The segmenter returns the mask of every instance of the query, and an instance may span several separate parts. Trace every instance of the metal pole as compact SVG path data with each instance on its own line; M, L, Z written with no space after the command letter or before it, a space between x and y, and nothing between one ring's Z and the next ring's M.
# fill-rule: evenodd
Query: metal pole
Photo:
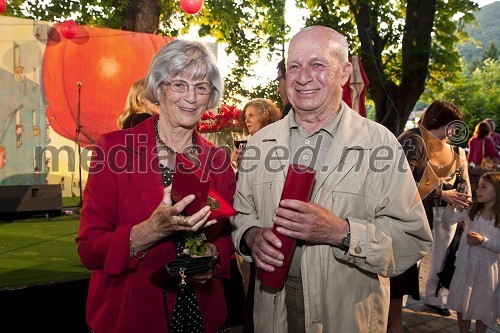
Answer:
M80 106L81 96L81 90L82 84L83 83L79 82L77 83L78 91L77 116L76 139L78 148L79 168L79 187L80 201L78 205L78 207L82 207L83 203L82 185L81 168L81 153L80 136L81 128L82 128L80 120L80 116L81 110Z

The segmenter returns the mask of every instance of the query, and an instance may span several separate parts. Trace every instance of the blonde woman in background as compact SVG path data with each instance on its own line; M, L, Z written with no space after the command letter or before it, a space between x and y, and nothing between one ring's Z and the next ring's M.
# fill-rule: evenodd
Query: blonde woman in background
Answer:
M144 77L143 78L136 81L131 88L128 95L123 112L119 116L117 120L117 124L120 129L130 128L134 127L138 124L151 116L151 115L159 113L158 106L153 103L141 95L145 85Z

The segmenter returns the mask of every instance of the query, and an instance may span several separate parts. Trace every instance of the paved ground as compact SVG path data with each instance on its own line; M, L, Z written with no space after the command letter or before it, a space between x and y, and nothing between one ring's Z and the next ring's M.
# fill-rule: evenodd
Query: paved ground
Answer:
M421 261L420 272L420 287L421 301L415 301L410 298L406 306L403 310L404 322L407 329L406 332L417 333L428 333L432 332L443 333L457 333L459 332L457 323L456 312L452 311L452 315L449 317L443 317L434 312L433 310L424 304L424 297L421 295L425 294L425 282L429 271L430 259L430 253ZM500 325L496 325L486 331L489 333L500 332ZM474 322L472 325L471 332L473 332Z
M430 258L430 254L421 260L420 275L420 287L421 301L415 301L410 298L403 310L403 319L405 327L405 332L410 333L459 333L456 315L456 312L452 311L452 315L449 317L442 317L424 304L425 287L425 283L429 270ZM243 332L242 327L233 327L225 332L232 333L239 333ZM488 329L486 333L491 333L500 332L500 325L495 325L495 327ZM474 322L471 328L471 332L474 332Z

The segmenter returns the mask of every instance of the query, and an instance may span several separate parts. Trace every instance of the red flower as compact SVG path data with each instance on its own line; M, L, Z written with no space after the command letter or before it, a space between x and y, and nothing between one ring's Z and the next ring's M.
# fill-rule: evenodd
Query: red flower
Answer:
M203 121L204 120L215 119L216 117L216 116L211 110L207 110L202 116L201 120Z
M222 103L220 107L220 111L216 116L212 111L208 110L204 113L198 126L198 132L216 132L227 129L231 131L240 129L240 124L239 119L241 111L234 106L223 104Z

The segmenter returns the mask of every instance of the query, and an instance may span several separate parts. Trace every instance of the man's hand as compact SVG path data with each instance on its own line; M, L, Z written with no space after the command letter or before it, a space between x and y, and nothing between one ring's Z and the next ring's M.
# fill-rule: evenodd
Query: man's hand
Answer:
M283 265L284 255L277 249L281 248L282 244L278 237L273 233L271 228L251 228L244 234L244 239L247 245L252 250L252 257L257 267L265 271L273 272L275 266L279 267Z
M349 231L349 227L348 222L340 218L325 208L319 205L296 200L282 200L279 207L275 211L275 215L272 221L279 226L276 230L280 233L287 236L317 244L327 244L335 246L341 245L343 236Z

